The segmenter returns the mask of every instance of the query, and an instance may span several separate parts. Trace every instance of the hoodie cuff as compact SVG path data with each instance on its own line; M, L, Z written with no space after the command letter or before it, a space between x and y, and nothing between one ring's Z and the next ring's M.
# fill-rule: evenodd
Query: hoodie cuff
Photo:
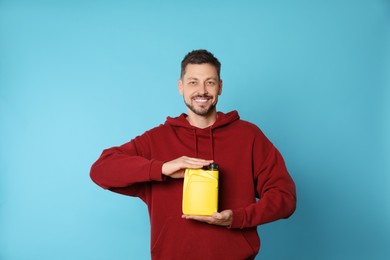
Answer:
M243 225L242 225L244 217L244 209L235 209L237 210L232 210L233 212L233 220L229 228L243 228Z
M161 181L165 180L165 176L163 176L162 171L162 166L164 163L165 162L154 160L151 163L150 170L149 174L151 182L152 181Z

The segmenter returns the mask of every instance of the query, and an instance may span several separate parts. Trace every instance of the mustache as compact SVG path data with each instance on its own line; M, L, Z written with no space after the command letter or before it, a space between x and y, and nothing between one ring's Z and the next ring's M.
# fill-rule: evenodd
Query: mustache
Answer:
M194 98L211 98L213 97L207 94L204 94L200 95L202 94L198 94L191 97Z

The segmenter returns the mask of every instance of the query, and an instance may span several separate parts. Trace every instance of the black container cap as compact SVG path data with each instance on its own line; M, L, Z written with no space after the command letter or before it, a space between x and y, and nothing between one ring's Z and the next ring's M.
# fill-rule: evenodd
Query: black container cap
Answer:
M219 166L218 164L210 164L208 167L209 170L218 170Z

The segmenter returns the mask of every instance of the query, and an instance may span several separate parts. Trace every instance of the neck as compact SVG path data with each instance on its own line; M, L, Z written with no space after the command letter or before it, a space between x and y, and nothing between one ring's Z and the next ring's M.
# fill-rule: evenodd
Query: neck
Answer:
M191 111L188 111L188 115L187 119L188 121L191 125L201 129L209 127L214 124L218 116L216 111L214 109L209 115L201 116L196 114Z

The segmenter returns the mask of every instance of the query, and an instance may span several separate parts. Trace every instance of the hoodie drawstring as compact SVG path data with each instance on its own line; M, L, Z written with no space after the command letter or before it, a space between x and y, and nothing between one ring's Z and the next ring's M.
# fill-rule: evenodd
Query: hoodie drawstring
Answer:
M195 145L195 158L198 158L198 144L197 137L196 128L193 128L194 135Z
M214 160L214 141L213 134L213 130L210 126L209 130L210 142L210 149L212 160ZM198 145L198 139L197 132L196 128L193 128L194 139L195 145L195 158L198 158L199 154Z
M214 160L214 145L213 130L211 126L210 129L210 141L212 160Z

